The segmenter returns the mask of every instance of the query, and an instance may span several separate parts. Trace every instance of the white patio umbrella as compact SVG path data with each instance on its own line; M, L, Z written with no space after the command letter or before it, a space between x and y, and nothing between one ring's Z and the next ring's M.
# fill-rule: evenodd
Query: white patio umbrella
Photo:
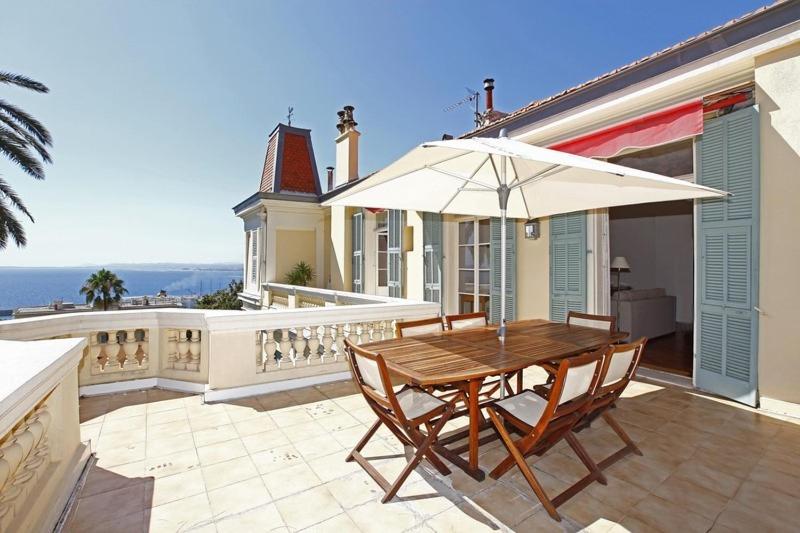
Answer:
M687 199L721 197L728 193L681 180L588 158L535 146L509 139L501 132L501 138L476 138L427 142L415 148L393 163L324 204L330 205L424 211L435 213L501 217L501 317L499 335L503 336L505 321L506 269L506 217L528 219L558 214L624 205Z

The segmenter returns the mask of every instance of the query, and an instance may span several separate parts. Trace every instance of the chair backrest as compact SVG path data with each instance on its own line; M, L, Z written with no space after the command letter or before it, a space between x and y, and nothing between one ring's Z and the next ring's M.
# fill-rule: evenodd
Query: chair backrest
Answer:
M573 311L569 311L567 317L567 325L576 325L605 330L612 334L616 332L616 317L608 315L599 315L577 312Z
M445 317L448 330L457 330L474 328L486 326L488 323L487 317L485 312L478 312L476 313L468 313L464 314L448 315Z
M605 353L604 349L560 360L545 410L536 428L537 432L543 433L550 425L556 422L561 430L573 424L582 417L591 404L600 381Z
M407 422L396 397L386 363L382 355L357 346L345 339L344 343L348 361L355 381L367 401L373 408L378 407L390 413L402 423Z
M441 317L433 317L433 318L402 322L396 322L396 334L398 338L423 335L435 333L443 331L443 323Z
M612 393L620 394L634 376L639 365L647 340L644 336L629 344L612 345L607 348L597 395L599 397Z

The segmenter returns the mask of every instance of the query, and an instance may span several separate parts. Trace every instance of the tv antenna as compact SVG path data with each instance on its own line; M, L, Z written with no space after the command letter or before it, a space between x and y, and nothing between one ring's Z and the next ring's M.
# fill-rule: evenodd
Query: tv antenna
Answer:
M480 101L480 92L465 86L465 88L467 95L459 101L448 106L443 109L444 112L449 112L457 109L469 104L474 104L474 118L475 126L477 127L481 126L483 122L483 118L479 111Z
M288 121L288 125L291 126L292 116L293 118L294 112L294 108L291 106L289 106L288 109L287 119Z

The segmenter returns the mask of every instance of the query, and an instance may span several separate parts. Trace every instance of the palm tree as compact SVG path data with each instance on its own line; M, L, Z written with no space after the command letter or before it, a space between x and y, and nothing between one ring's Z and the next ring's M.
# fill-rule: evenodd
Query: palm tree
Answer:
M47 149L52 143L51 135L40 122L23 110L0 98L0 152L25 172L36 179L45 179L43 164L52 161ZM33 218L23 202L10 185L0 177L0 250L6 248L10 239L14 241L19 248L27 243L23 226L11 208L19 210L33 222ZM46 93L50 90L41 83L24 76L0 71L0 84L12 85L41 93ZM34 153L38 154L38 159Z
M96 308L102 305L103 311L107 310L109 305L113 302L119 302L124 294L128 292L124 287L124 281L118 278L116 274L106 269L102 269L89 276L80 290L80 294L86 295L86 304L93 304Z

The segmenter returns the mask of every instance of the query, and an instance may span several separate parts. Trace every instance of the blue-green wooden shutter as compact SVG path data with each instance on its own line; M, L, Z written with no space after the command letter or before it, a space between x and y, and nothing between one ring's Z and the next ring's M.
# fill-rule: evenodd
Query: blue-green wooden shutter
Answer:
M586 308L586 276L586 228L587 224L585 211L565 214L550 216L550 320L565 322L569 310L585 312Z
M404 211L400 210L389 210L387 214L387 221L388 225L387 229L388 237L387 249L388 271L388 292L390 297L402 298L402 280L403 276L402 267L402 237L404 225Z
M364 293L363 277L364 269L364 219L363 212L360 210L352 215L351 237L352 253L351 278L352 284L352 292L359 293Z
M423 243L424 265L424 301L442 303L442 287L443 255L442 251L443 235L442 214L424 212L423 217Z
M491 284L489 314L489 318L492 323L499 323L500 319L501 285L501 218L491 218L490 223L490 254L491 258L490 271ZM516 289L516 240L515 221L511 219L506 222L506 303L505 315L508 322L516 319L515 293Z
M697 144L699 183L731 192L733 196L721 199L702 200L699 207L697 252L699 278L697 300L698 337L695 370L696 386L753 406L757 405L757 342L758 316L755 310L758 298L759 153L757 108L750 107L706 122L703 134Z

